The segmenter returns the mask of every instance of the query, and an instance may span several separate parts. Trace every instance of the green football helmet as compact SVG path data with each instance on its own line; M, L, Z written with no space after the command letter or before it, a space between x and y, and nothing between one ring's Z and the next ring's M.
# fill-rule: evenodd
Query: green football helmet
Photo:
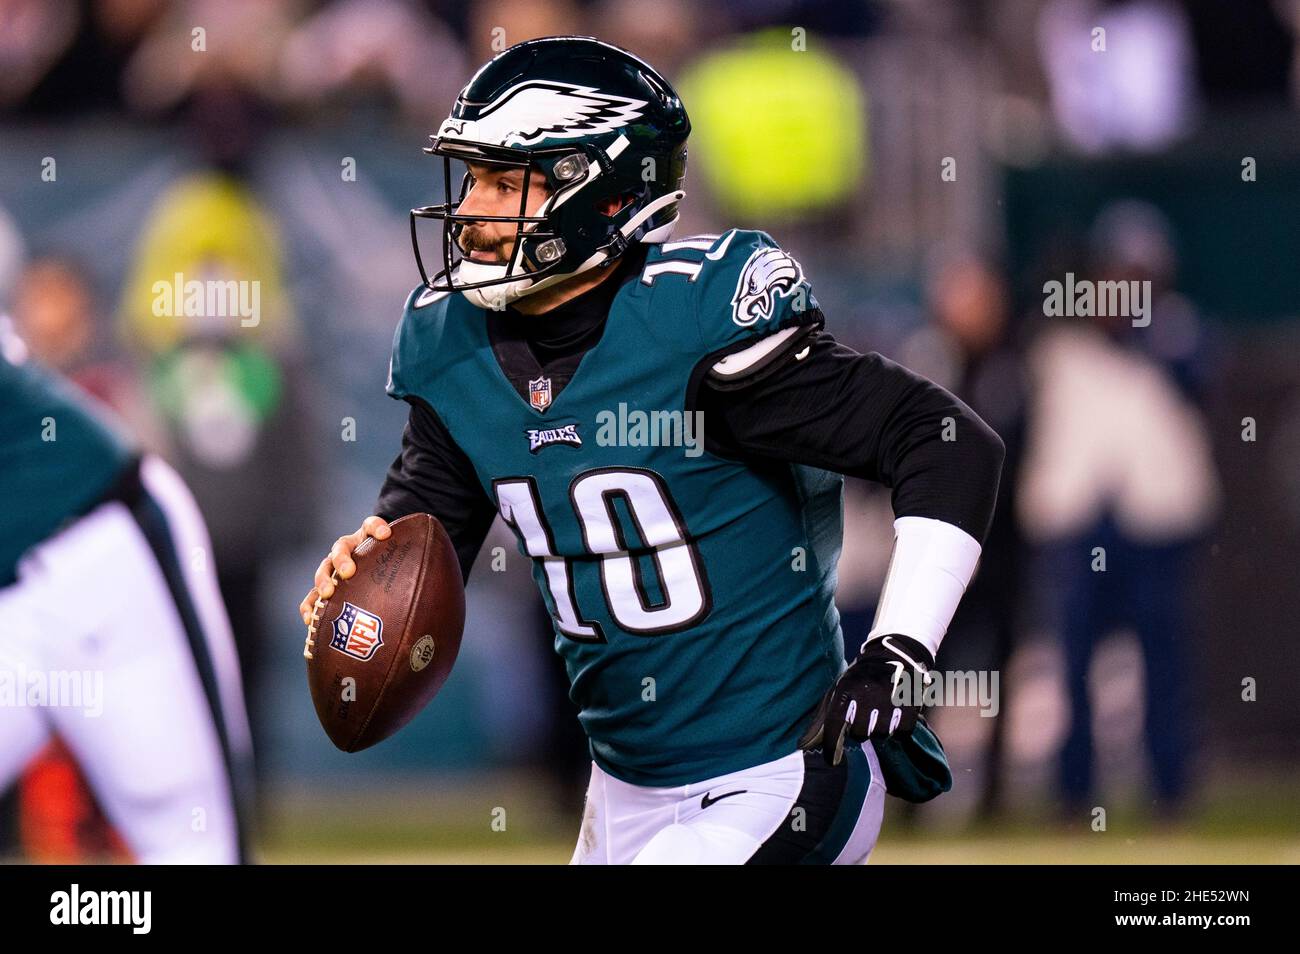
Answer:
M460 93L452 110L424 152L443 159L444 203L410 210L412 242L423 282L431 292L462 291L475 306L495 309L570 277L614 262L635 242L662 242L672 234L682 197L690 121L677 93L656 70L629 52L590 37L563 36L529 40L503 51L480 69ZM451 201L454 161L481 163L524 170L518 216L458 215L471 179L466 172L456 201ZM509 263L477 263L464 255L458 239L465 223L488 221L515 223L514 248ZM442 270L430 279L421 252L416 219L442 220ZM549 195L534 215L526 215L531 171L542 172ZM598 211L605 199L630 198L613 216Z

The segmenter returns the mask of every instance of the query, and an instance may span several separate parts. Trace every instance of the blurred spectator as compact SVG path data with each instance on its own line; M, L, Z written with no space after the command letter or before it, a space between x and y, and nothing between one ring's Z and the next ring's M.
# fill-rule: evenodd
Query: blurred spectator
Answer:
M1026 550L1014 508L1019 465L1023 452L1027 390L1023 361L1012 335L1010 296L1006 280L996 267L977 256L961 253L942 262L928 282L927 297L934 324L912 335L898 355L904 364L944 386L970 405L1003 439L1007 451L992 525L983 547L979 569L955 615L936 662L944 670L991 670L1005 675L1011 655L1020 643ZM1012 684L1000 678L999 711L1005 715L993 720L990 742L984 754L983 790L977 812L987 818L1002 809L1004 758Z
M43 258L28 265L19 281L13 305L13 316L17 330L35 357L42 363L65 373L74 371L87 360L95 332L89 291L82 282L81 273L71 262Z
M268 615L261 603L265 569L276 557L309 539L317 510L314 439L305 370L297 351L294 314L282 275L283 252L271 217L244 183L223 174L201 174L179 182L161 196L145 225L121 304L123 330L146 364L149 393L168 433L173 463L191 488L209 523L219 582L234 627L256 750L270 737L262 679L268 657Z
M645 16L645 4L639 0L606 0L595 9L599 29L592 34L631 51L650 62L671 79L683 63L698 47L698 41L705 24L710 20L712 11L704 11L687 0L663 0L657 3L655 16Z
M138 45L166 11L166 0L0 0L0 111L13 110L29 115L64 117L96 110L117 110L123 106L122 74Z
M1018 507L1025 533L1039 548L1039 568L1050 621L1062 640L1071 717L1060 759L1060 783L1068 811L1077 818L1095 792L1089 667L1096 644L1117 626L1131 626L1140 645L1145 671L1145 729L1159 811L1171 816L1185 806L1195 711L1188 697L1192 622L1188 617L1193 547L1210 526L1217 509L1219 487L1203 415L1145 343L1166 319L1160 303L1169 299L1151 270L1156 248L1169 255L1162 274L1173 275L1172 242L1148 231L1162 221L1147 209L1140 223L1132 209L1106 209L1099 217L1094 276L1101 280L1152 280L1151 325L1133 328L1129 317L1056 319L1032 345L1029 360L1034 389ZM1130 236L1120 241L1116 215Z
M25 860L39 864L79 864L108 861L117 864L131 863L130 851L120 833L111 825L91 787L66 744L57 735L27 766L18 783L20 843Z
M463 48L440 22L409 0L336 0L294 28L285 42L280 67L282 82L279 93L288 102L330 106L378 96L396 103L409 121L429 126L449 108L469 71Z
M207 92L236 91L242 96L262 100L270 99L276 89L278 56L291 27L297 4L266 3L261 0L183 0L166 5L166 14L139 46L124 74L124 93L129 107L146 115L164 114Z
M1052 105L1060 131L1074 147L1090 154L1121 148L1150 152L1165 147L1187 131L1195 110L1195 58L1188 20L1182 8L1171 0L1050 0L1043 10L1039 23L1039 43L1042 61L1049 80Z
M1163 214L1148 202L1132 199L1111 201L1097 216L1089 237L1089 254L1093 260L1104 263L1108 273L1105 277L1122 281L1150 282L1150 294L1153 317L1150 325L1137 334L1128 336L1130 345L1146 352L1168 373L1189 399L1196 403L1203 402L1210 382L1212 353L1207 333L1193 303L1175 287L1177 256L1172 244L1171 227Z
M508 47L526 40L545 36L584 34L588 32L584 27L585 18L574 0L481 0L466 7L466 46L469 63L481 64Z
M12 318L15 329L38 361L62 373L119 413L143 447L162 453L166 448L165 440L141 390L137 375L116 354L105 333L106 321L97 296L88 283L87 271L70 259L45 257L30 262L18 280L13 297Z

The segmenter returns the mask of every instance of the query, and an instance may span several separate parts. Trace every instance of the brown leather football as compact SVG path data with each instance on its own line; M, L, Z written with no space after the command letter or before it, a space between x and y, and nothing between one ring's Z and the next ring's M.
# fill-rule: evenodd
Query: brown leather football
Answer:
M304 651L309 685L319 720L334 745L347 752L361 751L389 737L413 719L435 695L449 676L461 643L465 614L464 587L455 550L443 526L429 514L414 514L392 521L390 538L381 541L369 536L353 553L356 571L348 581L335 578L335 590L328 601L317 600Z

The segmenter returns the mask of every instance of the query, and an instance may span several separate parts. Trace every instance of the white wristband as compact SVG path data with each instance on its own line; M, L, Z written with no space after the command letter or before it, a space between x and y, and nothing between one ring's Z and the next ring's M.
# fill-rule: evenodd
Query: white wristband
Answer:
M956 526L936 519L908 516L895 519L895 541L891 560L868 641L886 634L899 634L918 640L935 656L960 601L976 569L981 551L980 542Z

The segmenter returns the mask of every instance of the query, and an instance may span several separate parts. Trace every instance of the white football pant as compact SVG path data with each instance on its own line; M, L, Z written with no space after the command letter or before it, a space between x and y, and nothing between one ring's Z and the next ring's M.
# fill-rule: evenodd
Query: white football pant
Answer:
M885 788L873 747L867 744L846 746L842 762L834 768L827 766L821 754L796 751L773 761L692 784L666 787L638 786L615 778L593 762L580 835L570 864L865 864L877 838L882 819Z
M74 755L105 812L139 863L238 863L243 857L239 807L246 803L251 744L231 626L219 593L207 530L190 493L178 475L159 459L146 457L140 471L145 493L133 504L115 500L103 504L27 552L18 567L18 582L0 591L0 790L7 788L56 732Z

